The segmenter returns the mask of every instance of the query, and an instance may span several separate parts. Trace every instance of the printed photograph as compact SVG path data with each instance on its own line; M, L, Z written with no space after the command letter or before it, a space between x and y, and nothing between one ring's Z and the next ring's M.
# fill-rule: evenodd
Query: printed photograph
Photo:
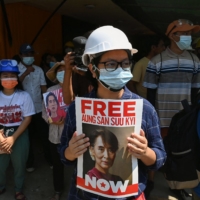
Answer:
M98 179L104 179L108 181L112 181L116 183L120 181L124 182L125 180L129 180L129 184L132 185L132 168L131 155L129 155L126 146L127 146L127 142L126 138L134 131L134 127L107 127L88 124L83 124L83 131L90 140L90 146L87 152L83 156L83 179L86 173L90 178L95 177Z

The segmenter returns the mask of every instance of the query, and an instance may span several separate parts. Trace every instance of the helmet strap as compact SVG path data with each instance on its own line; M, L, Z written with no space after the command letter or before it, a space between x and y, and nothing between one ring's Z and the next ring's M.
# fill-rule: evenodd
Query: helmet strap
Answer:
M118 89L114 89L112 88L108 85L99 79L100 74L98 69L92 60L91 64L92 62L92 71L95 72L96 76L96 78L100 83L101 84L107 89L113 92L117 92L121 90L123 88Z
M105 88L113 92L117 92L121 90L123 88L118 89L114 89L112 88L102 81L98 79L97 79Z

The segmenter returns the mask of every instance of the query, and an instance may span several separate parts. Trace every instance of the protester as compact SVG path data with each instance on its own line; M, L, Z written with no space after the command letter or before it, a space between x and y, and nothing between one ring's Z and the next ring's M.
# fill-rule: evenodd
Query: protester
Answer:
M62 116L61 118L57 120L50 123L49 128L49 133L50 149L52 158L53 168L53 182L55 193L51 200L59 200L62 192L64 188L64 167L60 159L57 149L57 147L60 142L60 140L64 125L64 119ZM51 95L54 94L50 91L53 91L62 88L62 87L64 76L65 71L64 62L57 62L46 74L50 81L57 83L56 85L49 88L48 88L47 92L50 92ZM49 120L48 115L44 106L43 105L42 116L47 123L49 123ZM55 95L52 97L56 98ZM58 101L58 99L56 104L57 105ZM56 101L55 98L54 101Z
M181 19L171 22L167 29L166 34L170 40L170 44L165 51L158 55L152 58L148 65L143 85L147 88L147 98L152 104L156 108L158 115L160 119L161 129L161 134L164 138L167 134L171 119L174 115L182 109L181 100L187 99L189 102L193 101L195 95L200 87L200 65L199 60L196 55L186 50L191 48L191 34L199 31L200 27L193 25L193 23L188 20ZM181 191L176 191L176 193L181 200L182 198L182 194L186 193Z
M48 132L48 126L42 118L42 93L45 93L47 89L44 74L41 68L33 64L34 62L34 51L33 47L29 44L23 44L20 48L20 53L21 61L19 65L18 65L20 73L19 75L19 79L22 84L25 91L29 93L33 101L35 108L36 115L33 115L32 120L28 127L29 131L30 147L29 152L29 156L27 164L27 171L30 172L34 171L34 163L33 142L33 138L35 137L41 141L46 160L51 167L52 163L49 151Z
M163 40L160 36L156 35L150 35L145 37L143 43L144 41L144 57L142 58L134 65L132 73L133 74L133 78L131 80L131 88L128 88L133 92L146 99L147 97L147 90L143 85L144 78L146 71L147 66L149 61L155 56L165 50L165 45Z
M132 54L137 52L137 50L132 48L132 46L129 42L125 34L120 30L111 26L103 26L92 32L87 41L84 53L82 59L85 66L88 66L88 73L90 73L91 80L94 88L88 96L89 98L112 99L140 99L141 97L129 91L124 85L133 77L130 70L131 64L130 60ZM151 104L148 101L144 100L143 110L141 130L139 135L132 132L131 137L127 138L128 142L127 147L132 155L139 159L139 184L138 195L129 197L131 199L145 199L143 192L146 186L147 176L146 171L149 169L156 170L164 164L166 157L166 155L160 133L159 123L156 112ZM76 128L75 102L73 102L68 109L63 132L61 139L61 143L59 150L62 162L66 165L74 165L74 173L70 190L68 195L68 199L80 200L85 199L91 199L95 200L108 199L76 188L77 158L81 155L86 152L90 145L89 138L84 134L77 135ZM65 57L66 68L71 68L74 62L73 57L69 54ZM128 198L120 198L124 200ZM112 70L110 73L110 66Z
M0 82L1 80L0 89L0 113L6 114L10 113L13 119L11 120L4 119L4 123L0 122L0 130L1 128L0 137L0 149L4 151L4 153L0 154L0 195L6 191L6 171L11 160L12 165L14 169L15 193L15 200L25 200L27 199L22 192L25 175L26 167L26 162L28 157L29 143L28 135L28 131L27 127L31 121L31 115L35 114L34 107L32 100L28 93L24 91L22 91L22 87L18 77L19 71L17 65L17 61L13 60L0 60ZM4 115L5 118L8 115Z

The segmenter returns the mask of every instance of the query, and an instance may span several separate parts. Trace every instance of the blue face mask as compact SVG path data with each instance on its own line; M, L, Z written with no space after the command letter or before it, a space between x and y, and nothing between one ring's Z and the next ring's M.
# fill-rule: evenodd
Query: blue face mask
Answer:
M65 71L60 71L58 72L57 72L56 76L57 80L61 83L63 83L64 79L64 77Z
M126 71L124 70L120 67L119 67L114 71L110 72L105 70L106 69L98 69L100 72L99 80L103 82L107 85L112 89L118 90L122 89L133 76L132 75L130 69L126 70Z
M56 62L50 62L49 65L50 69L51 68L55 65Z
M30 66L28 65L32 65L35 60L34 57L23 57L23 62L24 64Z
M179 48L179 49L184 50L186 50L190 48L192 40L191 36L189 36L181 35L180 38L179 42L176 42L176 43Z

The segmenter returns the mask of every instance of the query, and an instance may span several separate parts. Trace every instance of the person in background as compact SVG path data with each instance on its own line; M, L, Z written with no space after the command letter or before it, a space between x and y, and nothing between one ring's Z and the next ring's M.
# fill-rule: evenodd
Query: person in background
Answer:
M145 56L136 63L133 68L132 75L133 73L133 77L131 80L129 84L129 89L133 92L146 99L147 99L147 90L143 85L144 78L146 71L147 66L150 60L155 56L165 50L165 45L163 40L160 36L156 35L149 35L144 38L144 45L143 45L145 48L143 50L145 54ZM154 187L154 173L153 171L149 171L148 175L148 179L147 186L145 190L145 195L147 199Z
M32 116L32 120L28 127L29 131L30 146L29 153L29 157L27 163L27 171L30 172L34 171L34 161L33 142L34 137L38 139L42 142L43 149L45 156L45 158L49 165L52 166L51 158L49 149L48 132L48 126L42 118L42 93L45 93L47 89L45 80L44 73L41 68L35 65L34 64L34 51L33 47L29 44L26 43L21 45L20 50L19 49L21 61L18 66L19 68L20 73L19 75L19 79L22 84L25 91L29 93L33 101L35 108L35 112L37 113Z
M111 26L103 26L93 31L87 40L84 53L82 57L82 60L85 66L88 66L88 73L90 73L90 80L94 87L91 93L88 94L88 98L113 99L140 99L141 97L129 91L125 86L128 81L132 78L130 67L131 67L131 55L137 52L137 50L132 48L132 46L129 42L127 36L120 30ZM132 155L138 158L139 166L139 182L138 195L134 195L128 198L138 200L145 200L144 191L146 185L147 177L146 173L148 169L152 169L156 170L162 166L166 158L166 154L160 132L159 121L156 112L151 104L144 99L143 108L142 122L140 134L133 133L127 139L128 142L127 147ZM67 199L72 200L92 199L95 200L105 199L104 197L81 190L76 188L77 158L81 155L86 152L90 145L89 138L83 134L77 135L76 128L75 102L72 102L68 109L60 144L59 149L61 160L66 165L74 165L74 173ZM68 54L65 58L66 63L65 68L71 68L74 62L74 57ZM121 200L125 200L126 198L121 198Z
M170 39L170 44L165 51L158 55L152 58L148 65L145 76L143 86L147 88L147 98L155 108L157 112L160 119L161 129L161 134L163 138L167 135L168 130L172 117L178 112L182 109L181 100L187 99L191 103L196 95L197 92L200 87L200 65L198 57L194 54L186 50L191 49L191 34L200 31L200 26L196 25L195 27L191 21L184 19L179 19L169 24L166 32L166 36ZM185 191L177 190L171 190L176 194L179 199L184 199Z
M64 125L64 120L66 120L62 117L62 118L49 124L49 133L50 149L52 159L53 169L53 176L54 194L51 200L59 200L62 192L64 188L64 166L61 161L57 150L57 146L60 144L60 140ZM46 91L49 92L62 88L64 78L65 70L64 62L60 62L56 62L54 66L49 70L48 70L46 74L49 80L57 84L51 87ZM43 119L48 123L49 123L48 116L48 115L44 106L43 105L42 115Z
M52 67L54 66L54 65L57 61L53 55L49 53L45 53L42 57L40 66L42 69L44 73L45 79L47 84L47 88L48 88L54 85L54 83L49 80L46 76L46 72Z
M129 89L133 92L146 99L147 97L147 89L143 86L143 82L146 71L147 66L149 61L155 56L165 50L165 45L163 40L160 36L156 35L149 35L144 38L144 52L145 56L136 63L135 64L132 71L133 77L130 82L131 82L130 85Z
M12 59L17 61L18 65L21 61L21 59L19 55L17 54L13 56Z
M5 120L2 122L0 122L0 148L4 153L0 153L0 197L6 190L6 171L11 160L14 171L15 192L14 196L16 200L27 200L26 196L22 192L25 176L26 168L26 164L28 156L29 146L28 130L28 126L31 121L31 116L35 114L34 104L29 94L21 89L22 87L18 77L19 72L16 60L1 60L0 63L0 113L10 114L12 116L12 120ZM17 112L20 113L19 120L15 120L15 115ZM4 115L5 118L8 115Z

